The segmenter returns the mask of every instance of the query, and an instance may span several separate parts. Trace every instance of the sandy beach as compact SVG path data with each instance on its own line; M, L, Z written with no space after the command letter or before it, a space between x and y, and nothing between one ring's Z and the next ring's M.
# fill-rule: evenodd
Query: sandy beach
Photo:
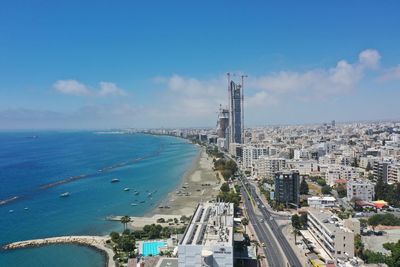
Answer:
M189 171L184 175L182 183L177 189L169 193L168 197L157 207L150 212L147 216L150 217L157 214L174 215L183 215L190 216L199 202L211 200L217 196L220 188L220 181L216 178L216 174L212 169L213 165L212 158L207 155L205 148L201 147L201 150L193 165ZM161 206L167 206L170 208L158 208Z

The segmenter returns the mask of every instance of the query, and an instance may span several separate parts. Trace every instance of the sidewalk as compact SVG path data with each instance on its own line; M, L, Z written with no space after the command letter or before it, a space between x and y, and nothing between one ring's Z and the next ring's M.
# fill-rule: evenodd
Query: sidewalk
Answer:
M297 245L295 244L294 235L292 232L292 226L289 224L287 224L282 226L282 232L286 238L288 242L299 259L303 265L304 266L310 266L309 262L308 264L308 259L305 255L305 251ZM297 242L299 242L300 236L297 236Z

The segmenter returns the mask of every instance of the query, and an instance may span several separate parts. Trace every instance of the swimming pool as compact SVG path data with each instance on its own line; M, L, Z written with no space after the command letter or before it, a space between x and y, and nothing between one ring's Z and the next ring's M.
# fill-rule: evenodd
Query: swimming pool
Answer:
M154 256L154 255L158 255L160 251L159 249L160 247L164 247L168 244L164 241L157 241L153 242L143 242L143 256L149 256L150 254Z

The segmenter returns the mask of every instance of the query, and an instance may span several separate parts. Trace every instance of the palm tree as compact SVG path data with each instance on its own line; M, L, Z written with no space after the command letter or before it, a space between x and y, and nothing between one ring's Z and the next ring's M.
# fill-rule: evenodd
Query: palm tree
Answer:
M121 216L121 220L120 218L122 224L124 225L124 230L126 230L127 226L127 222L128 224L131 220L129 216L123 216L122 218Z
M295 242L296 245L297 243L297 237L300 233L300 230L298 229L294 229L293 231Z
M241 221L241 222L244 227L245 233L246 235L246 227L249 223L249 220L247 218L243 218Z
M257 255L257 266L261 266L260 262L265 258L265 257L261 255Z

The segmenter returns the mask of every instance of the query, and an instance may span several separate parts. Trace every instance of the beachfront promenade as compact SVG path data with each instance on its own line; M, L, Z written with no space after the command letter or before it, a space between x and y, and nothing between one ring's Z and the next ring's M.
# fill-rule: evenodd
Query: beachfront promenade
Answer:
M106 253L107 257L107 266L112 267L116 266L113 260L114 253L112 249L106 246L106 240L110 238L107 236L61 236L59 237L54 237L21 241L16 242L3 246L3 249L7 250L23 248L41 246L55 244L76 244L88 246L93 247Z

